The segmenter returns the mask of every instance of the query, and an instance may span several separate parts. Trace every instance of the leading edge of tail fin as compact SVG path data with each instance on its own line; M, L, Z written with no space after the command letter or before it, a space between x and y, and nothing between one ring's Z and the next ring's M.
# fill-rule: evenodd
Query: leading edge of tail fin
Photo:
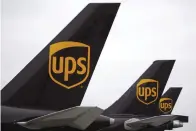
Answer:
M182 89L182 87L170 87L162 96L159 102L159 105L157 109L158 109L157 111L157 115L160 115L171 114L171 112L172 112L178 98Z
M157 109L158 103L159 105L159 100L162 94L169 77L172 69L175 62L175 60L156 60L158 61L154 61L152 65L146 70L134 84L120 97L115 103L105 110L104 114L133 114L153 116L154 113Z
M108 35L118 10L120 3L90 3L45 47L18 75L9 83L2 89L2 104L9 106L46 109L55 110L65 109L71 107L80 105L94 70Z

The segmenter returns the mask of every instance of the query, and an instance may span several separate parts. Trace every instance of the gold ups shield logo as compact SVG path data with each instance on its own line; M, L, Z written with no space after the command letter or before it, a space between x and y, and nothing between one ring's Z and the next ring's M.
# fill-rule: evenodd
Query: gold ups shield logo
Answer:
M172 110L173 106L173 100L170 98L161 98L159 102L159 109L164 113L168 113Z
M156 101L158 97L159 82L155 80L151 79L141 79L137 84L136 95L138 100L144 104L148 105Z
M65 42L60 42L53 44L50 46L49 55L49 75L52 80L57 84L65 88L70 89L80 85L84 82L85 82L88 77L90 69L90 46L87 45L82 43L76 42L67 41Z

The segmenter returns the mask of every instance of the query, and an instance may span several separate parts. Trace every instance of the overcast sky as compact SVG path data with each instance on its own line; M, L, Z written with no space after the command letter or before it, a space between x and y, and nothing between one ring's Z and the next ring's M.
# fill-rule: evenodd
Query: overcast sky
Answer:
M106 43L83 101L82 105L94 105L102 108L106 108L122 95L131 85L145 70L154 60L161 59L177 59L166 88L167 89L172 86L178 86L183 87L182 92L174 109L173 114L189 115L191 121L180 129L174 131L195 131L196 127L194 123L196 120L196 108L195 104L196 100L196 85L196 25L196 0L127 0L122 2ZM1 89L40 51L63 29L90 1L88 0L14 0L2 0L2 41L1 45L2 64Z

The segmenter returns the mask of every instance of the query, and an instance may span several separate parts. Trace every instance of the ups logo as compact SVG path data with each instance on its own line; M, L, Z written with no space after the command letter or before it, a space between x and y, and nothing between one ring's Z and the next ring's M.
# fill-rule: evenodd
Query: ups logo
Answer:
M53 44L50 46L49 55L49 75L52 80L56 83L60 85L65 88L70 89L82 84L84 82L85 82L88 77L90 69L90 46L87 45L82 43L76 42L66 41L68 42L60 42Z
M148 105L156 101L158 97L159 83L158 81L151 79L141 79L137 84L136 95L138 100L144 104Z
M163 113L167 113L171 112L171 111L173 107L173 100L170 98L161 98L159 102L159 108Z

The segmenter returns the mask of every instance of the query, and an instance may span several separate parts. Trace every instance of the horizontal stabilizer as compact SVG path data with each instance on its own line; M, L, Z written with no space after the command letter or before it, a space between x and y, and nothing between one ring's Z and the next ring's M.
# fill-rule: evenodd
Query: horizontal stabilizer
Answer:
M178 120L184 123L188 123L189 121L189 117L188 116L178 115L177 116L175 119L176 120Z
M18 124L29 129L38 129L54 127L58 127L67 126L82 130L86 129L103 111L103 110L97 107L85 107L78 106L71 108L48 114L25 122L17 122L17 124Z
M166 123L175 119L176 119L177 116L175 115L162 115L160 116L156 116L143 119L135 119L135 118L127 120L125 123L125 127L130 130L138 130L148 127L157 127Z

